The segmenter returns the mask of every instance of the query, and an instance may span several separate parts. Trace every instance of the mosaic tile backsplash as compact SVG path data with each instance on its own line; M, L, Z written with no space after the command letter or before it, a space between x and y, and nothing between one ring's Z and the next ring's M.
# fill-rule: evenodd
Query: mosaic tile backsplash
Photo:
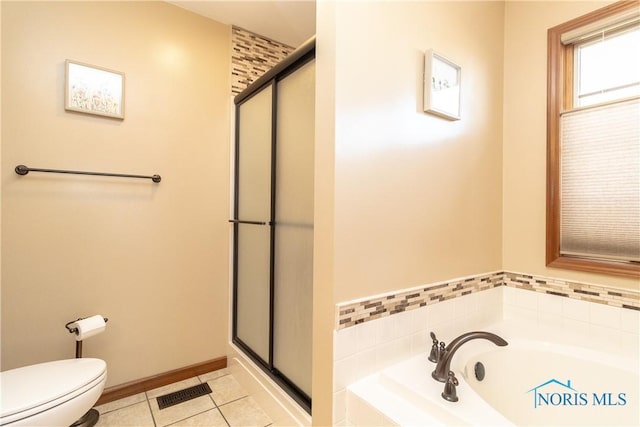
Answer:
M501 286L505 286L563 297L582 300L627 309L640 311L640 291L614 289L602 286L558 279L505 271L501 271L467 277L387 294L364 300L339 304L336 309L336 329L339 330L380 318L473 293Z
M241 92L249 85L261 76L267 71L287 57L295 48L261 36L252 32L236 27L232 27L232 94L236 95Z

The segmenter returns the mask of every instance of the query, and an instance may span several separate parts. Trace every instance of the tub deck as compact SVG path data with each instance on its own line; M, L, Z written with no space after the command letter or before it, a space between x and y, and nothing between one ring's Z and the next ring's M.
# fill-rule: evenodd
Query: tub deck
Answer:
M527 331L504 322L481 329L498 334L509 342L508 347L498 347L487 341L475 340L460 348L454 357L451 367L459 381L457 389L458 402L449 402L440 397L445 385L430 378L435 365L427 360L426 354L413 357L383 370L350 385L347 390L347 407L348 421L353 425L409 426L428 425L444 426L459 425L513 426L518 425L597 425L640 426L640 366L632 357L607 353L552 341L561 339L549 332L547 339L542 340L540 336L527 336ZM474 374L474 364L479 361L485 365L486 375L484 381L478 381Z

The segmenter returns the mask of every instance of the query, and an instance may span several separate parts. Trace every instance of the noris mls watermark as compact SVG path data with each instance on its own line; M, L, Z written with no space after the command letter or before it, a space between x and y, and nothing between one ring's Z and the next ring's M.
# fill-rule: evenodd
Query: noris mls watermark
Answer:
M534 400L534 408L546 406L625 406L627 403L627 397L625 392L592 392L581 392L575 389L571 384L571 380L568 380L564 383L556 379L551 379L529 390L525 393L532 393Z

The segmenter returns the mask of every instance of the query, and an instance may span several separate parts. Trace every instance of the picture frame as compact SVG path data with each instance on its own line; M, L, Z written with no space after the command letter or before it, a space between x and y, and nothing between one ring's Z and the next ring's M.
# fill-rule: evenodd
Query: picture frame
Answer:
M461 67L432 49L425 52L424 85L424 111L431 114L453 121L461 118L460 106L461 88Z
M124 119L124 89L125 77L124 73L67 59L65 63L65 110L120 119Z

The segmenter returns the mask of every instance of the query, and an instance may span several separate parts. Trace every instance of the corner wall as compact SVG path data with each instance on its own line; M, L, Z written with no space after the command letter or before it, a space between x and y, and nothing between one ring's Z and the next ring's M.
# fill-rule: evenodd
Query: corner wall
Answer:
M225 355L228 319L228 281L230 28L163 2L2 2L2 370L74 355L74 340L63 326L67 321L98 313L110 318L105 332L84 342L84 356L105 358L109 368L108 387ZM124 121L64 111L64 62L66 58L122 71L126 76ZM33 167L162 175L160 185L144 180L31 173L23 178L13 172L18 163Z
M316 8L316 89L314 173L314 248L313 271L313 322L312 363L312 417L313 425L320 426L332 425L333 355L334 301L334 268L335 256L334 252L335 180L335 105L336 64L335 2L327 1L319 1Z
M504 4L500 2L336 2L335 117L335 265L334 303L436 281L501 269L502 143L502 93ZM424 52L431 47L462 67L461 121L450 121L422 112Z
M545 264L546 220L546 110L547 58L547 29L610 4L610 1L552 1L548 2L526 1L507 1L506 6L504 48L504 143L503 190L503 269L635 290L640 290L640 282L636 279L547 268Z

